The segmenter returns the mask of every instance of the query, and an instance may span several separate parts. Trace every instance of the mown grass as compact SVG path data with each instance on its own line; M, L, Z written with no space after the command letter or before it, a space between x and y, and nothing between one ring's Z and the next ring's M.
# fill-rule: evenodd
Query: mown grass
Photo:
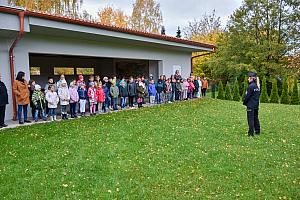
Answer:
M0 195L2 199L238 199L300 199L299 181L300 106L290 106L271 104L261 104L260 117L262 129L262 136L251 138L246 137L247 127L245 109L240 102L224 101L209 99L199 100L115 113L82 119L53 123L43 124L1 131L0 136L1 153L0 158Z

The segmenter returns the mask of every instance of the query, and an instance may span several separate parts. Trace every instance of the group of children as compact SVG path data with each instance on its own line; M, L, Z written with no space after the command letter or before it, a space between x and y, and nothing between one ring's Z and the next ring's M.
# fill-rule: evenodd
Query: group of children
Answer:
M176 101L184 100L194 98L199 98L205 95L208 84L206 79L202 80L198 77L190 77L186 79L182 79L180 75L176 74L168 78L162 76L155 82L151 76L149 81L142 77L137 77L135 80L132 76L128 80L124 78L118 79L115 77L111 78L105 77L101 80L99 76L90 76L87 82L85 82L83 75L79 75L77 79L70 82L69 87L64 75L61 75L59 81L55 84L53 77L48 77L48 82L43 90L40 85L36 84L34 80L30 80L29 85L32 114L36 122L40 116L45 122L47 114L52 122L56 120L56 110L60 104L60 106L62 119L68 119L67 107L69 106L71 118L77 118L77 105L79 105L79 112L81 116L85 116L86 110L86 105L88 105L90 115L96 115L96 112L100 113L104 113L110 110L118 110L119 108L123 109L127 107L127 98L128 100L128 106L130 109L134 108L135 101L140 109L145 103L145 98L149 96L149 103L152 104L170 103Z

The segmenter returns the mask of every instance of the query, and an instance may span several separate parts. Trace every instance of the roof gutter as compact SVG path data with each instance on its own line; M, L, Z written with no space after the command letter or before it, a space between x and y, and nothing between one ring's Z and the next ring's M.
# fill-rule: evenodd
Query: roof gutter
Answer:
M196 58L208 55L215 53L216 53L215 49L214 47L212 52L209 52L207 53L194 56L191 57L191 75L193 72L193 60Z
M16 100L13 89L14 79L15 74L14 65L14 49L17 44L21 39L23 36L25 32L24 31L24 21L25 11L23 10L19 11L15 11L16 13L14 14L18 14L19 18L20 27L19 30L18 34L12 44L9 50L10 71L11 84L11 88L13 105L13 120L16 120L17 116L16 113L16 109L17 105L16 104Z

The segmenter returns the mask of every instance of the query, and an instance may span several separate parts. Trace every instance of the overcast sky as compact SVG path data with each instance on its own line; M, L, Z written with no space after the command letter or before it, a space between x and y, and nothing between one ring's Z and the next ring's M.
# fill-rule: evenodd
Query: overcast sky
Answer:
M217 16L221 16L222 25L225 26L229 16L233 13L234 10L238 8L241 4L243 0L155 0L160 3L163 16L163 24L166 28L166 35L176 35L176 31L178 26L183 27L187 26L188 22L193 20L195 18L200 18L206 13L211 13L215 8ZM130 15L132 10L132 5L135 0L83 0L82 9L86 9L86 10L95 17L98 10L108 5L111 5L115 8L119 8L126 12L126 13Z

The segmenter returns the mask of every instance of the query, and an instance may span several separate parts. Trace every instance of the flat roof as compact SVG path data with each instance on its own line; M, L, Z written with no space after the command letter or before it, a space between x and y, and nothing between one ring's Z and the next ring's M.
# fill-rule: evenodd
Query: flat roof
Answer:
M193 45L194 46L208 48L214 50L216 47L216 45L207 43L194 41L185 39L178 38L170 36L157 34L126 28L119 27L115 26L111 26L95 22L88 21L81 19L77 19L69 17L62 16L60 15L56 15L40 12L26 10L20 9L14 7L0 6L0 12L12 14L16 15L21 12L24 12L25 16L28 16L40 18L54 21L67 23L96 28L105 30L110 31L123 33L150 38L166 41L189 45Z

